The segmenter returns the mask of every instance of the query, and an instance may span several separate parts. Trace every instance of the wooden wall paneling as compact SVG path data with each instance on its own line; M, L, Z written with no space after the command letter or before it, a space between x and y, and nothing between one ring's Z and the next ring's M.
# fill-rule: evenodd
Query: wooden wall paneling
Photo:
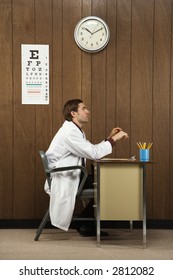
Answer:
M171 39L172 40L171 47L171 74L170 78L171 78L170 84L171 88L170 93L170 164L169 168L170 180L170 197L171 201L170 210L170 219L173 219L173 171L172 173L173 167L173 19L172 21L172 25L171 32L172 30ZM173 0L172 3L172 10L171 8L172 14L172 20L173 18Z
M100 52L92 54L92 105L91 109L93 122L92 120L92 141L93 143L97 143L103 140L107 136L106 133L106 54L107 50L105 49ZM94 0L96 1L92 1L92 15L94 15L103 18L106 22L106 3L104 0L100 1L98 0Z
M52 23L53 10L52 1L46 0L41 0L41 9L40 6L40 1L36 0L35 3L35 44L44 44L49 45L49 89L50 101L49 105L36 105L36 166L36 174L35 197L35 214L36 218L42 217L48 205L49 197L44 191L45 174L43 177L43 169L41 161L37 151L44 150L46 151L52 139L53 135L52 128L53 124L53 99L52 88L53 90L52 81L52 44L53 40L52 37L53 33L52 28L53 24Z
M152 66L153 50L153 13L154 1L146 1L134 0L132 3L132 43L131 66L131 154L136 155L139 159L139 150L136 144L138 141L145 142L152 142L152 78L153 64ZM147 217L152 217L152 167L147 167Z
M83 101L86 105L89 111L91 108L91 80L92 76L91 69L91 61L92 55L84 51L81 51L81 97ZM82 10L81 19L83 18L91 15L91 1L85 0L83 1ZM86 135L87 133L87 138L91 139L91 120L92 116L90 116L90 120L89 124L84 127Z
M153 175L153 218L168 219L170 218L170 185L169 187L170 179L169 173L170 155L170 118L170 72L171 52L170 48L171 44L171 23L172 1L168 0L163 1L157 0L155 3L155 11L154 34L154 77L153 86L154 90L153 95L153 142L154 140L153 153L155 162L156 162Z
M97 143L106 137L114 124L119 125L129 133L130 137L129 142L117 143L113 156L129 156L134 154L138 155L137 141L154 141L151 153L152 157L156 164L147 171L147 217L151 219L173 219L173 177L172 173L173 159L173 131L172 127L173 119L173 105L172 101L173 79L172 73L173 65L172 56L173 4L172 0L63 0L5 0L0 0L0 44L1 56L0 61L1 95L0 112L1 146L0 151L0 219L24 219L41 218L48 204L49 198L44 192L43 187L45 178L38 153L40 149L46 150L63 120L62 109L64 102L71 98L82 98L91 112L90 123L84 128L88 137L93 143ZM21 105L21 44L35 44L50 44L50 105ZM85 53L78 48L74 40L74 27L83 16L94 15L99 16L107 21L111 30L111 38L107 48L96 54Z
M116 113L116 58L117 42L116 23L117 25L116 18L117 18L116 11L116 1L113 2L110 0L107 1L106 20L107 21L110 31L110 41L107 46L106 53L106 106L106 136L108 136L113 128L117 126ZM115 157L116 152L117 148L117 145L116 145L110 157Z
M55 0L53 0L53 28L52 33L53 31L52 53L52 99L53 121L53 134L54 136L64 120L62 110L63 112L63 82L62 78L63 72L63 32L62 34L63 26L63 19L62 15L63 11L63 0L59 1Z
M83 101L90 112L90 114L89 123L85 125L84 129L86 136L88 140L91 140L91 133L92 121L91 102L91 94L92 80L91 63L92 55L86 52L82 51L81 52L81 56L82 54L81 61L81 96ZM91 5L92 0L83 0L82 5L82 11L81 18L83 18L91 15ZM91 168L90 170L91 165L91 161L87 160L87 168L89 173L91 172Z
M34 194L35 172L35 107L32 105L22 105L21 102L21 44L34 43L34 0L28 0L24 1L20 0L14 0L13 3L13 67L13 80L14 102L14 115L13 126L14 133L13 156L13 219L34 218Z
M117 154L116 152L117 157L128 157L132 156L131 151L130 145L131 141L131 123L130 114L131 114L130 110L131 98L130 84L131 72L130 74L131 66L131 0L118 0L117 3L117 53L116 51L117 59L117 82L116 89L117 87L116 102L116 124L129 134L129 139L126 141L120 141L116 143L117 149Z
M1 79L0 96L1 101L0 104L0 161L0 218L12 218L12 175L13 177L12 168L13 167L12 160L12 154L13 132L13 121L12 119L13 115L12 100L13 100L12 91L12 41L11 2L10 0L4 1L0 0L0 54L1 52L0 61L0 81Z
M63 3L63 59L63 105L67 100L75 98L81 98L81 51L77 46L74 40L74 30L76 25L81 18L81 9L82 5L80 0L71 0L73 1L64 0Z

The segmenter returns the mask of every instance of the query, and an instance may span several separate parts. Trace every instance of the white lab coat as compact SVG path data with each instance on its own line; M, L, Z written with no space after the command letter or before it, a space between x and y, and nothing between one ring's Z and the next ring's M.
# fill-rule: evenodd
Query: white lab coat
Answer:
M51 168L67 166L72 165L82 165L82 158L85 158L94 160L99 159L111 153L112 151L112 144L108 141L103 141L100 143L95 145L91 143L87 140L83 131L78 127L73 122L65 121L62 126L56 134L53 139L51 143L49 148L46 153L48 159L49 165ZM48 188L48 183L45 184L45 191L50 194L50 217L52 225L67 231L71 222L72 217L74 209L76 196L78 188L80 177L80 170L76 170L72 171L65 171L56 173L52 175L51 191Z

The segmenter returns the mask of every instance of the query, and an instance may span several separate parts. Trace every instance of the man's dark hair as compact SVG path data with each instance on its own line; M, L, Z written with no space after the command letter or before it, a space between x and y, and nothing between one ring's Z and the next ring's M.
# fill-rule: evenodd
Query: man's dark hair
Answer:
M67 101L64 106L63 111L63 113L65 120L72 121L72 117L71 113L72 111L77 112L78 108L78 105L81 103L83 103L83 101L79 99L73 99L68 101Z

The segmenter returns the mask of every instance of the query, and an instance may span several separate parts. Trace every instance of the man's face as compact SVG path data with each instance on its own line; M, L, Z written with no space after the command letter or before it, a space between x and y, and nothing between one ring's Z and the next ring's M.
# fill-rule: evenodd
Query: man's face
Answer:
M89 111L86 107L84 103L79 103L78 107L78 111L77 112L73 112L73 120L79 124L81 125L88 122L89 120L89 116L90 112Z

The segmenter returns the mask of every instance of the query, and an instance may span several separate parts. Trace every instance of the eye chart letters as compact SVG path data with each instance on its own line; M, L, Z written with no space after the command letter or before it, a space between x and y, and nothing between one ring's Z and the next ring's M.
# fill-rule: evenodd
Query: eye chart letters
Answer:
M49 45L32 45L25 44L21 45L21 56L22 66L22 104L45 104L45 105L49 104Z

